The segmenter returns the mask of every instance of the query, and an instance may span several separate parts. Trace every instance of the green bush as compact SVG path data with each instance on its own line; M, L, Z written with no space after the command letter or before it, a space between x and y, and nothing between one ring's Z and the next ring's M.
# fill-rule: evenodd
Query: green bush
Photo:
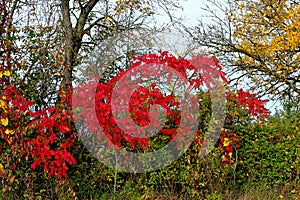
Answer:
M238 161L236 177L237 183L246 187L258 183L271 186L284 185L289 182L294 181L299 181L300 145L300 114L296 112L282 111L269 118L267 122L256 122L248 126L243 133L243 141L238 151Z

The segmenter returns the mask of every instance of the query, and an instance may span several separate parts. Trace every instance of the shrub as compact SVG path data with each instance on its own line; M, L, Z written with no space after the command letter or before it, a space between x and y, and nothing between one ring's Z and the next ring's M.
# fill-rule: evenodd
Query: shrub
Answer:
M247 126L246 131L241 132L244 139L238 151L238 162L236 178L237 176L237 183L246 187L254 184L258 182L271 186L282 185L292 181L299 181L300 145L300 115L296 112L294 113L286 110L278 113L269 118L267 122L256 122Z

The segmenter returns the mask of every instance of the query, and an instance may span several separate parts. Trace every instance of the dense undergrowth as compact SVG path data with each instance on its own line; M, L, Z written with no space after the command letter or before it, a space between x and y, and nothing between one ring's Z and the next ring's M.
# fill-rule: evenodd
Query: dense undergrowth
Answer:
M241 136L239 146L231 155L235 162L228 165L220 165L222 154L220 148L216 148L204 158L196 158L199 148L195 144L178 160L171 165L161 170L147 173L135 174L117 172L112 168L107 167L99 162L78 142L74 148L80 149L75 156L79 160L77 164L71 167L68 178L62 180L48 179L42 172L32 179L35 186L29 190L19 185L20 190L16 192L10 192L2 189L1 194L2 199L94 199L300 199L299 179L300 145L300 114L294 110L286 109L275 114L266 121L257 121L249 123L230 125L234 127L236 133Z

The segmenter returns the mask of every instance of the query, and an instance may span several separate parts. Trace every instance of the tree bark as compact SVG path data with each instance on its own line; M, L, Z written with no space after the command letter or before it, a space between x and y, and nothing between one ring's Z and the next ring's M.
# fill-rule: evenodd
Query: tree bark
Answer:
M60 96L59 100L62 101L67 95L71 95L72 90L72 81L73 79L72 74L73 70L77 63L77 57L80 50L84 33L84 27L86 23L87 18L90 13L99 0L91 0L87 2L85 6L81 8L80 16L79 17L74 28L71 21L70 12L69 0L61 0L61 7L63 26L65 37L65 41L66 43L64 55L65 59L63 73L62 72L63 79L60 86ZM65 103L66 109L71 111L71 106L69 103Z

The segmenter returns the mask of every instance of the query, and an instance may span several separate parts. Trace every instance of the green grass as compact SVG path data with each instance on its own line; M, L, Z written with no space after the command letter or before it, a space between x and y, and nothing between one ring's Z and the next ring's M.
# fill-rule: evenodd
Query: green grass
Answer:
M142 193L140 189L134 186L127 186L118 190L116 193L112 192L102 193L96 190L91 193L88 197L78 197L71 187L61 187L57 188L56 193L57 196L52 198L44 195L43 193L39 194L28 195L22 196L16 196L15 194L8 191L3 192L2 190L0 193L0 197L2 200L19 199L47 199L70 200L94 200L92 199L99 200L185 200L192 199L215 200L273 200L277 199L292 200L300 200L300 184L295 182L291 182L284 186L273 188L267 187L262 184L257 186L253 186L250 188L246 188L238 191L233 189L231 190L215 190L211 193L207 193L205 197L200 197L198 196L192 197L187 194L179 194L175 191L169 187L159 192L153 191L149 191L146 193Z

